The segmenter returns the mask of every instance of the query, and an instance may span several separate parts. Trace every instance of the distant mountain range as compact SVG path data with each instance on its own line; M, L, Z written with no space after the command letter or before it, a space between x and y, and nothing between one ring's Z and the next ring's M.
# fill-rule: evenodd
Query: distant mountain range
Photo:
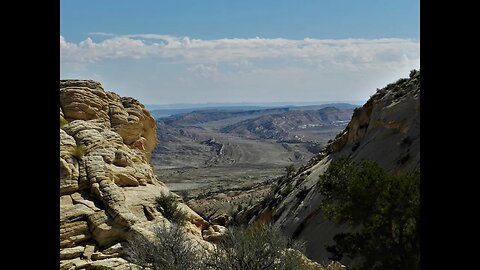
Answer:
M182 107L182 105L147 105L146 108L149 109L154 118L167 118L171 116L184 115L194 112L200 114L209 114L210 116L217 111L223 113L230 113L233 115L223 115L227 118L237 115L238 116L250 114L256 114L271 113L275 110L291 111L294 110L317 110L328 107L334 107L340 109L352 109L361 106L356 104L346 103L336 103L318 104L302 105L304 106L296 105L282 105L279 103L269 103L274 104L278 106L256 105L237 105L239 104L221 105L223 104L204 106L202 106L207 104L191 104L195 107ZM216 120L223 119L224 118L220 118ZM185 103L183 106L187 106ZM175 106L179 106L176 109Z
M254 116L266 114L283 113L289 111L289 108L273 108L271 109L245 110L234 110L212 109L206 109L184 113L174 115L161 119L164 123L170 125L174 126L193 125L198 124L230 118L236 117L247 116Z
M269 139L288 140L290 136L291 131L319 126L340 124L341 123L348 123L352 115L353 109L340 109L336 107L327 107L319 109L310 109L315 106L308 106L308 109L302 110L290 110L284 113L270 114L266 114L252 119L248 119L222 128L220 132L229 133L235 133L247 137L256 137L264 139Z
M277 107L284 107L307 106L339 104L352 104L360 106L366 101L364 100L346 100L342 101L324 101L302 102L276 102L254 103L242 102L244 103L189 103L167 104L147 104L143 105L150 111L155 110L173 109L171 110L184 109L199 109L206 108L204 109L221 108L232 108L232 107L252 109L268 108Z

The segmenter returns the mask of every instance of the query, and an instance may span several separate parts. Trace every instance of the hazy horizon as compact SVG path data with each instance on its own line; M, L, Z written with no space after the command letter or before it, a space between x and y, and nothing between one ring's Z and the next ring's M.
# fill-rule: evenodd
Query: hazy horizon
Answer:
M317 105L336 104L340 104L363 105L367 100L361 100L359 101L339 101L299 102L247 102L237 103L233 102L217 103L212 102L206 103L184 103L162 104L151 104L145 103L144 106L150 109L150 108L157 109L157 108L164 109L203 108L212 107L271 107L294 106L312 106Z

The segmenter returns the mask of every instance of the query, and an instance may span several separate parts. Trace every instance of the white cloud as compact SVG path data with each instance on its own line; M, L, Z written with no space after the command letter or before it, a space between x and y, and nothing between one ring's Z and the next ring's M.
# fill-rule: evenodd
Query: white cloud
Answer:
M61 57L61 63L91 63L105 59L132 58L136 59L151 58L180 61L192 64L204 64L209 65L221 63L236 63L266 59L288 59L321 68L357 69L361 68L389 66L396 63L419 60L419 42L411 39L386 38L380 39L318 39L306 38L302 40L293 40L280 38L270 39L256 37L248 39L237 38L208 40L194 39L187 37L177 37L168 35L146 34L136 34L132 35L113 36L97 43L90 38L78 43L68 42L60 35ZM112 33L90 33L109 37Z
M146 55L145 47L146 47L145 43L141 40L137 40L125 37L116 37L108 39L98 43L96 43L90 38L80 42L78 44L66 42L64 38L60 35L60 57L62 62L80 62L78 63L87 62L92 63L102 59L115 58L140 58Z
M89 33L88 34L88 35L99 36L116 36L116 34L103 32L91 32Z
M106 89L113 90L122 95L133 96L145 103L224 102L312 101L339 100L366 100L375 90L402 77L406 77L411 69L419 67L419 42L415 40L387 38L379 39L316 39L308 38L297 40L278 38L274 39L258 38L244 39L240 38L205 40L166 35L148 34L116 35L108 33L90 33L102 36L97 40L88 38L80 42L69 42L60 35L61 78L99 79Z
M187 69L190 72L194 75L204 78L211 78L215 77L218 73L218 69L217 65L213 65L195 64L197 65L193 65Z

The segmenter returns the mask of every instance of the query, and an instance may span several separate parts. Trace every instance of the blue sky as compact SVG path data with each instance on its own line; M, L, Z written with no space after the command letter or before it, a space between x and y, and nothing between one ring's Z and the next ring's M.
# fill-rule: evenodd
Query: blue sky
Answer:
M226 102L281 102L365 100L379 88L392 81L408 75L408 71L419 66L419 0L306 0L302 1L258 0L231 1L205 0L125 1L121 0L61 0L60 7L61 78L95 79L100 81L106 89L123 95L132 96L147 104Z

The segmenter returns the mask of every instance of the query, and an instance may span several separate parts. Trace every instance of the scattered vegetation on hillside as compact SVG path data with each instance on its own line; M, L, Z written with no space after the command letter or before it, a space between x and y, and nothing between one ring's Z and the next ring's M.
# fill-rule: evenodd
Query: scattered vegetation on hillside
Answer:
M237 227L231 227L227 233L217 241L212 250L208 250L187 236L187 232L178 224L172 223L171 226L160 225L154 229L156 238L152 241L147 240L138 236L130 239L126 250L130 260L149 269L183 270L198 269L215 269L219 270L242 269L277 269L281 270L294 269L311 269L303 265L301 255L297 250L303 250L303 243L290 240L273 227L269 226Z
M410 174L390 174L374 161L364 161L358 164L348 159L333 161L325 173L321 175L318 183L320 192L324 197L321 207L326 216L337 223L349 224L357 228L356 232L337 234L334 238L336 244L326 249L333 254L332 260L340 260L345 256L356 259L360 262L356 269L382 270L409 269L420 269L419 218L420 176L419 169Z
M165 224L157 225L154 230L155 239L145 239L140 233L128 240L128 244L126 248L126 253L129 260L143 267L143 269L168 270L199 269L200 254L196 248L196 243L191 240L180 224L172 223L170 227Z
M292 164L290 165L289 165L285 168L286 176L287 177L293 177L295 174L295 168L293 164Z
M302 265L301 258L293 250L303 250L304 243L290 240L274 227L270 226L251 226L249 227L231 227L227 234L215 247L213 252L207 256L204 262L208 269L236 269L309 269Z

